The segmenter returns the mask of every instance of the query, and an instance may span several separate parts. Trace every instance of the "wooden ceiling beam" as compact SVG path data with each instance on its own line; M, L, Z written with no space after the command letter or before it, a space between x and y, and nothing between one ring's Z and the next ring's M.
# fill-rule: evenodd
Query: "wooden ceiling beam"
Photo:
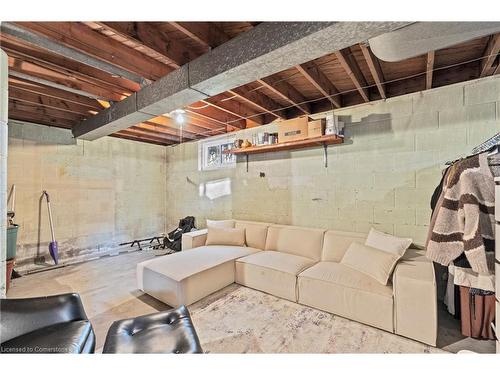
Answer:
M261 125L265 124L264 116L257 114L246 105L243 104L236 100L231 97L224 97L222 100L220 96L212 97L199 102L204 103L228 114L236 118L245 119L250 117L253 121Z
M73 76L99 84L114 88L118 92L128 94L140 90L141 86L136 82L120 77L114 77L106 72L61 56L46 51L32 46L23 42L2 34L2 48L8 55L45 66L46 67L61 71Z
M225 112L214 110L209 107L200 109L190 106L184 109L193 116L197 116L206 120L217 123L221 127L225 127L229 126L234 128L243 129L247 126L245 120L240 117L238 118L231 118L227 116Z
M261 111L269 114L279 119L286 119L287 117L285 111L280 109L280 105L272 99L265 95L257 91L251 91L243 87L240 87L227 91L231 94L246 102Z
M51 52L71 59L107 72L110 74L127 78L138 83L142 82L142 77L112 64L108 61L104 61L88 54L87 51L78 50L69 45L65 45L47 35L40 34L26 27L29 23L16 23L6 22L1 25L2 36L6 34L35 46L42 48Z
M100 33L79 22L16 22L15 24L20 27L31 32L44 36L52 41L83 53L101 61L111 64L142 78L151 80L155 80L171 72L172 68L154 59L147 56L142 53ZM74 58L74 55L68 54L63 55L68 58ZM96 64L89 62L87 63L97 68ZM126 77L124 74L116 74L117 76ZM81 62L85 62L84 58Z
M22 102L30 103L36 105L40 105L40 106L59 110L82 115L86 117L90 115L94 114L98 111L93 110L88 107L78 104L58 99L32 92L20 89L15 86L10 86L8 92L9 98Z
M84 119L86 115L64 111L57 109L46 107L31 103L19 101L15 99L9 99L9 109L17 110L22 111L28 113L30 112L42 116L47 116L59 119L71 121L75 123Z
M163 146L168 146L174 144L169 141L165 141L161 139L154 137L153 138L137 134L132 131L128 131L124 130L117 133L112 134L108 135L111 137L123 139L145 143L153 144Z
M207 51L224 43L231 39L230 37L212 23L204 22L170 22L171 25L188 37L195 41Z
M434 67L435 55L435 51L430 51L427 53L426 72L426 89L428 90L432 88L433 75Z
M9 119L23 121L50 126L67 129L71 128L74 123L73 121L69 121L65 119L56 118L46 115L41 116L40 114L25 111L11 107L8 114Z
M174 128L155 123L150 121L146 121L135 126L149 130L147 131L156 132L166 134L180 138L181 134L180 128ZM191 139L191 140L200 138L199 137L190 132L186 131L183 128L182 133L182 138Z
M43 67L39 65L9 56L9 72L15 72L47 81L55 83L60 87L69 87L77 90L80 92L86 92L103 99L108 100L119 101L125 98L126 96L88 82L75 79L57 71Z
M310 105L302 94L286 81L279 81L272 78L268 77L257 80L257 82L266 88L270 90L275 94L279 96L284 100L296 107L305 114L311 114L311 110Z
M202 135L207 136L207 134L211 135L225 133L221 130L216 130L221 128L221 126L217 124L209 123L207 125L207 121L196 119L191 116L187 116L187 120L185 124L183 124L183 130L191 133L197 135ZM179 125L178 125L170 118L163 116L159 116L147 121L152 123L157 124L175 129L179 129Z
M492 74L492 67L495 60L497 56L500 51L500 33L491 36L484 53L484 59L482 60L480 77L483 77Z
M97 100L80 95L67 91L48 86L43 85L10 76L9 79L9 88L13 88L21 90L29 94L32 93L37 94L75 104L87 108L87 110L92 110L99 111L103 108Z
M341 97L339 92L333 84L314 62L309 62L296 66L296 69L301 73L303 77L307 79L322 95L332 103L335 108L340 108L342 104L341 103Z
M152 129L149 127L145 126L141 126L141 124L139 124L126 129L133 131L138 134L142 134L148 136L156 137L160 138L176 143L180 143L181 139L179 135L172 135L162 131L159 129Z
M137 42L143 45L145 49L155 53L159 53L167 59L172 67L177 68L185 64L197 56L195 55L182 44L175 40L170 38L164 33L150 22L92 22L103 28L123 37Z
M369 102L370 101L367 89L365 88L367 85L357 63L350 53L349 47L335 52L335 55L339 62L342 67L353 83L359 93L365 102Z
M373 53L370 48L368 44L364 43L360 43L359 45L363 54L365 60L379 92L381 98L386 99L386 96L384 84L385 79L378 59Z

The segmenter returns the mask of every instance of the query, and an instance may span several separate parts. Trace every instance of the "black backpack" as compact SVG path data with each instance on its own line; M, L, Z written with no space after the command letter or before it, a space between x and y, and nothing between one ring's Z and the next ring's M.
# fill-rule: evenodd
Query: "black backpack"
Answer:
M179 221L179 225L178 228L168 233L166 237L164 237L164 244L165 248L168 248L175 251L182 251L182 234L189 232L196 228L195 225L195 218L192 216L187 216Z

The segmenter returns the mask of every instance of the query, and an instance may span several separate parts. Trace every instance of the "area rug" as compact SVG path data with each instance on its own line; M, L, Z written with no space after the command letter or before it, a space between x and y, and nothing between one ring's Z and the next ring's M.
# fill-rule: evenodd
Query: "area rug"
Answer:
M399 336L318 310L288 301L248 288L234 284L190 306L192 318L203 348L206 353L447 353L442 350Z

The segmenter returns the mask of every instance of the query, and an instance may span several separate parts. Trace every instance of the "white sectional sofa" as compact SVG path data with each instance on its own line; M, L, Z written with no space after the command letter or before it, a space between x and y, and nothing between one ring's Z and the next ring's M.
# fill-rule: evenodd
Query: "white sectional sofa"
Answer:
M234 282L292 301L332 313L435 346L437 335L437 307L435 277L432 262L426 259L423 251L410 248L396 266L390 283L383 285L366 275L340 263L347 249L353 241L364 243L366 235L355 233L234 220L234 227L245 229L246 246L223 246L217 245L205 246L207 230L196 231L183 235L183 251L178 253L145 261L137 265L138 286L141 290L171 306L188 305Z

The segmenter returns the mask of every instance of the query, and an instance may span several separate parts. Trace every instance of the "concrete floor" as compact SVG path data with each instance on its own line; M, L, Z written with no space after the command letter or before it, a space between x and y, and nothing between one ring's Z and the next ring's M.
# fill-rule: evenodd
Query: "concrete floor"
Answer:
M12 281L12 285L8 293L8 298L17 298L47 295L69 292L79 292L86 311L93 325L97 337L96 350L100 351L104 342L107 330L113 321L146 314L167 309L168 306L137 290L135 271L137 263L155 256L150 251L134 252L87 262L29 275ZM442 309L439 315L439 324L438 347L451 352L455 352L465 349L483 353L495 353L494 341L482 341L464 337L460 334L458 321L454 319Z

